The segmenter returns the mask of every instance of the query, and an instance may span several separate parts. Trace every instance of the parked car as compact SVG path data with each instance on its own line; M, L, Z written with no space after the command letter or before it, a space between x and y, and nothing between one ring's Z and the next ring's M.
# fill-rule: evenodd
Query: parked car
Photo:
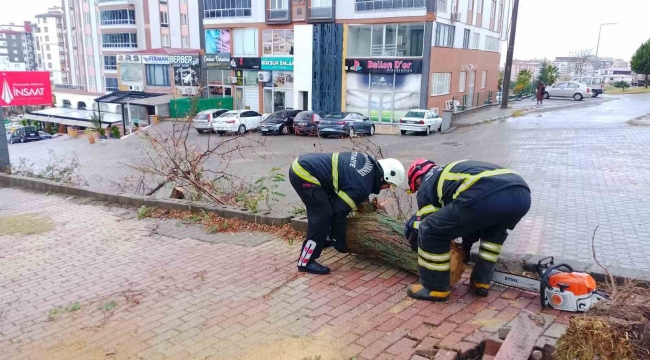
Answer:
M375 126L369 118L361 114L353 112L334 112L326 115L318 125L318 130L322 136L344 136L346 135L352 137L358 134L366 134L370 136L374 135L375 130Z
M215 119L213 121L213 129L221 135L224 135L228 133L237 133L242 135L247 131L258 129L263 118L261 114L255 111L249 110L231 110L224 113Z
M592 90L593 97L597 97L600 94L604 93L604 85L605 81L604 77L584 77L580 78L575 78L571 80L577 82L581 83L591 88Z
M301 111L295 116L294 121L294 131L295 135L318 135L318 125L326 113L322 112L306 111Z
M15 129L9 140L9 144L13 144L17 142L23 143L31 141L36 141L40 140L37 129L33 126L26 126Z
M260 123L260 132L262 135L271 134L283 134L285 135L294 132L294 119L298 113L299 113L303 110L279 110L270 115Z
M592 97L592 92L591 88L581 83L573 81L567 81L565 82L561 82L555 85L551 86L547 86L544 96L547 100L550 97L572 97L574 100L579 101L586 97Z
M6 141L9 142L12 134L12 132L8 130L6 132Z
M442 118L438 116L438 109L424 110L426 109L414 109L407 112L399 121L399 127L401 135L405 135L409 131L424 133L428 136L433 131L441 131Z
M46 132L42 131L38 131L39 138L42 140L48 139L52 139L53 137L52 135Z
M199 133L208 132L213 132L213 121L217 118L224 113L228 111L227 109L208 109L210 110L205 110L198 113L193 120L194 128Z

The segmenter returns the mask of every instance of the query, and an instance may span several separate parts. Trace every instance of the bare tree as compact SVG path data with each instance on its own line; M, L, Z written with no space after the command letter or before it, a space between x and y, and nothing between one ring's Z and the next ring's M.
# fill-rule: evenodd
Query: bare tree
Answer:
M574 71L576 76L581 76L586 75L587 68L591 65L592 55L592 49L581 49L576 52L574 56L575 60L573 64L574 64Z

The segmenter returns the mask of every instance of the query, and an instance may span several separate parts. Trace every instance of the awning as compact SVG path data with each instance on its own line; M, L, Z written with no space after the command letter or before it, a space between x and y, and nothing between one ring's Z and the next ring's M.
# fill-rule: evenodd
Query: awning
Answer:
M49 122L71 126L88 127L92 127L91 114L95 111L64 108L50 108L50 109L28 112L24 118L29 120ZM101 126L106 129L116 123L122 123L122 118L121 114L102 112L102 119Z
M100 97L95 99L95 102L100 103L128 104L135 104L135 101L145 99L165 96L165 94L155 93L151 93L131 91L116 91L109 94Z
M175 98L171 95L167 95L145 98L133 101L130 101L129 104L134 105L152 106L169 104L170 100L172 100Z

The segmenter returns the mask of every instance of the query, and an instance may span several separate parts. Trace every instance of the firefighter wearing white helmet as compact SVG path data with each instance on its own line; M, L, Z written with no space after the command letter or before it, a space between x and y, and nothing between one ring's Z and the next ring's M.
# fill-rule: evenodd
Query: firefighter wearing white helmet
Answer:
M340 153L312 153L299 156L292 164L289 174L290 182L306 207L308 224L307 235L302 247L297 265L299 271L317 274L326 274L330 272L329 268L316 262L329 237L335 249L341 252L346 252L345 235L348 214L372 194L377 194L383 189L401 185L406 177L404 166L397 159L383 159L377 160L368 154L357 152L342 152Z

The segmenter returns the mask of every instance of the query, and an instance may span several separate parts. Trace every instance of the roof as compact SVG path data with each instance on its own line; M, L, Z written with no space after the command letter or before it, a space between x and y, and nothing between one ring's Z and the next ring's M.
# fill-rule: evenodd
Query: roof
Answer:
M138 99L140 100L131 101L128 103L135 105L140 105L151 106L167 104L172 100L175 98L171 95L167 95L163 94L160 96L155 96L146 98Z
M78 126L87 127L91 126L91 114L97 111L65 108L53 108L28 112L25 116L26 119L56 123L72 126ZM102 127L107 127L116 123L122 122L122 115L108 112L102 112Z
M158 54L163 55L199 55L199 49L170 48L158 48L156 49L151 49L141 50L133 52L129 52L128 54L154 55Z
M63 17L63 14L58 12L52 12L50 13L46 13L35 15L36 18L51 17Z
M157 97L165 95L166 94L154 93L139 92L131 91L116 91L109 94L96 98L94 102L103 103L108 103L123 104L132 103L136 104L135 101L148 98ZM169 100L166 101L169 102Z

